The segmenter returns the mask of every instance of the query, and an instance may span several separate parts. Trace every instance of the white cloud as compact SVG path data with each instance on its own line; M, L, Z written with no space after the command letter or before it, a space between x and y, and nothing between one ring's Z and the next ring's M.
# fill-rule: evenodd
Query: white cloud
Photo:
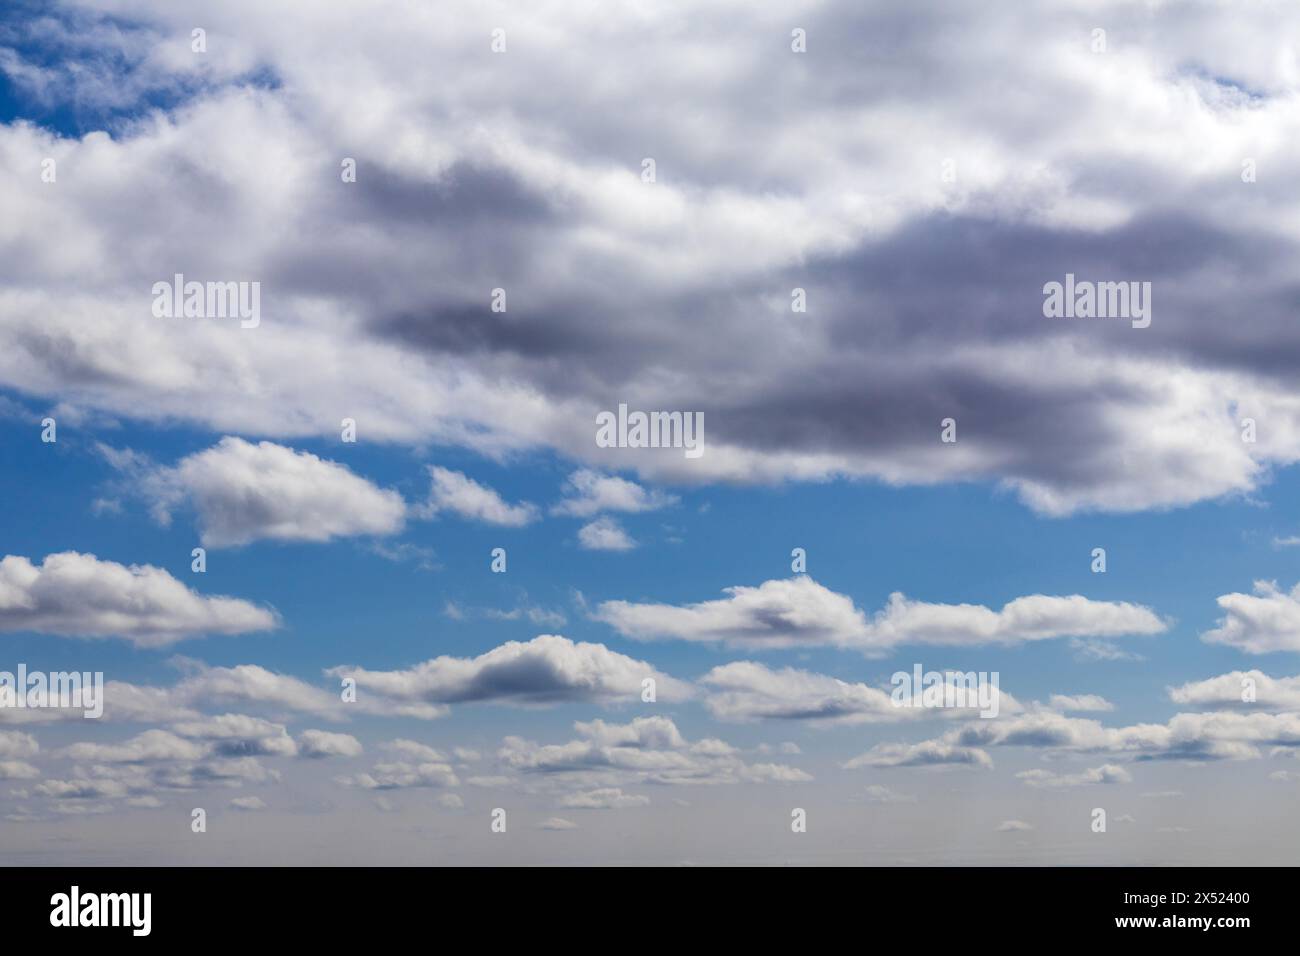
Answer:
M714 716L723 720L746 721L758 719L806 720L815 725L882 723L936 717L958 718L976 715L981 708L973 689L966 697L966 686L959 686L965 707L923 708L895 705L891 691L843 681L833 677L788 667L776 670L753 661L738 661L712 668L699 682L713 689L703 702ZM1018 701L999 689L996 693L999 713L1013 713L1023 709ZM946 671L943 675L947 684L956 684L956 672Z
M622 527L617 521L610 517L604 516L582 526L578 533L579 545L586 550L609 551L627 551L637 547L637 543Z
M602 644L574 642L562 636L542 635L527 642L510 641L474 658L439 657L400 671L370 671L356 666L339 666L326 672L334 676L355 678L359 690L401 703L415 702L439 706L457 703L486 702L539 705L575 700L607 704L639 702L645 678L656 681L656 694L660 700L680 700L691 695L690 687L643 662L612 651Z
M671 638L705 642L722 642L732 646L775 648L822 644L856 649L876 655L907 644L954 646L1004 645L1078 635L1112 636L1161 633L1169 626L1150 609L1129 603L1095 601L1076 595L1065 597L1034 595L1014 599L997 612L980 605L940 605L909 600L899 593L892 594L886 607L869 620L848 596L833 592L806 575L783 580L769 580L756 588L739 586L725 589L729 598L682 606L607 601L600 604L594 615L633 639Z
M361 755L363 748L360 742L352 735L316 730L305 730L298 737L299 754L309 758L352 757Z
M1235 671L1204 680L1168 688L1170 700L1177 704L1203 708L1224 709L1283 711L1300 711L1300 676L1275 678L1256 669L1248 671Z
M606 475L587 469L579 469L571 474L567 480L566 497L551 508L553 514L587 518L602 512L620 512L637 513L661 509L676 503L677 498L657 490L648 490L634 482L616 476Z
M587 809L621 809L648 805L650 801L648 796L624 793L621 788L610 787L568 794L561 797L559 805L566 808Z
M172 467L146 472L146 489L156 496L155 512L162 520L170 520L170 510L183 500L191 501L199 514L202 544L212 548L239 546L258 540L325 542L337 537L396 534L403 528L406 506L399 494L378 487L338 463L263 440L255 445L236 437L225 437L213 447L185 458Z
M428 499L421 512L425 516L432 517L444 512L450 512L467 519L508 527L521 527L534 521L538 515L536 507L530 503L508 504L496 491L475 481L462 473L431 465L428 470L432 482Z
M69 550L47 556L40 566L24 557L9 555L0 560L0 631L30 631L72 637L121 637L140 647L158 647L203 634L236 634L269 630L279 626L275 612L232 597L205 597L186 587L162 569L146 565L126 566Z
M578 829L577 824L562 818L552 817L542 821L537 824L538 828L543 830L558 831L565 831Z
M1090 768L1075 774L1064 774L1044 769L1032 769L1017 773L1016 777L1032 787L1047 789L1064 789L1099 784L1115 784L1132 782L1132 777L1126 769L1114 764L1105 764L1095 768Z
M1245 653L1260 654L1283 651L1300 651L1300 584L1287 593L1279 590L1275 582L1257 581L1254 585L1254 595L1231 593L1218 597L1217 602L1225 614L1214 629L1201 634L1202 641L1230 646Z
M639 717L627 724L609 724L601 720L574 723L579 738L564 744L546 746L515 736L506 737L497 757L508 768L525 773L572 775L581 782L610 787L636 782L678 785L769 782L794 783L810 781L812 776L797 768L775 764L746 764L732 746L718 739L686 740L669 717Z

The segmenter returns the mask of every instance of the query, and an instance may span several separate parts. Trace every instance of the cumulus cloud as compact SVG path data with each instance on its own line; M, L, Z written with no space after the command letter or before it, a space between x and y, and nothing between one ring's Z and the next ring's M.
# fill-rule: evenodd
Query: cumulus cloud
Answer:
M1123 767L1113 764L1106 764L1095 768L1091 768L1072 774L1056 772L1044 769L1032 769L1017 773L1016 777L1032 787L1046 789L1065 789L1097 784L1115 784L1132 782L1131 774Z
M322 542L345 536L395 534L403 528L406 506L399 494L378 487L341 464L267 441L254 444L237 437L225 437L211 448L182 459L175 466L143 470L144 490L155 496L154 511L159 520L170 521L172 508L184 501L191 501L198 513L203 545L214 548L240 546L259 540Z
M769 580L756 588L740 586L725 589L728 598L682 606L609 601L599 604L594 615L628 637L646 640L670 638L751 648L827 645L857 649L875 655L901 645L920 644L953 646L1004 645L1079 635L1108 636L1162 633L1169 625L1147 607L1123 602L1094 601L1078 595L1063 597L1035 595L1014 599L998 611L979 605L940 605L910 600L895 591L884 609L870 619L846 596L827 589L806 575L783 580Z
M371 790L390 790L416 788L442 788L459 786L460 782L451 766L442 762L411 763L404 761L378 762L370 772L336 778L339 783L345 786Z
M299 755L309 758L352 757L361 755L363 751L362 745L356 737L347 734L308 729L302 732L297 739Z
M1230 646L1245 653L1258 654L1285 651L1300 651L1300 584L1288 592L1281 591L1275 582L1256 581L1253 595L1234 593L1219 596L1217 602L1226 615L1217 622L1217 626L1201 635L1202 641Z
M431 485L427 502L421 510L422 515L430 517L449 512L468 519L506 527L519 527L534 521L539 513L531 503L509 504L494 490L473 480L463 473L431 465L428 469Z
M850 683L830 676L788 667L777 670L752 661L737 661L710 669L699 681L711 689L704 702L711 713L721 720L744 721L759 719L803 720L819 725L882 723L937 716L955 717L970 716L981 709L973 691L968 698L961 689L966 706L947 708L920 708L896 705L891 690L875 688L862 683ZM1010 713L1020 710L1021 705L999 689L999 712ZM945 672L945 683L954 684L954 672Z
M550 509L553 514L587 518L602 512L642 512L660 509L676 503L677 498L657 490L649 490L636 483L617 476L603 474L587 469L580 469L570 474L566 484L566 497Z
M1300 713L1178 713L1163 724L1139 724L1109 728L1094 719L1070 717L1048 711L1033 711L991 720L973 720L934 739L914 744L881 744L847 762L844 767L873 766L905 766L929 763L963 763L992 766L984 747L1025 747L1056 753L1101 753L1125 756L1135 760L1174 760L1195 762L1258 759L1272 753L1300 754Z
M399 703L414 702L437 706L460 703L485 702L538 706L574 700L607 704L640 701L643 680L654 679L659 699L682 699L690 695L690 686L656 670L653 666L610 650L602 644L574 642L562 636L542 635L527 642L510 641L475 658L439 657L400 671L372 671L353 666L338 666L326 672L334 676L354 678L359 689Z
M713 737L689 742L670 718L658 716L633 719L629 724L610 724L601 720L574 723L579 738L563 744L540 744L515 736L506 737L496 757L506 766L519 772L574 776L585 782L601 781L607 788L627 781L678 785L765 782L794 783L810 781L812 776L797 768L773 763L746 764L733 747Z
M617 521L606 515L584 525L579 529L578 538L580 546L585 550L606 551L627 551L637 547L637 543L622 527Z
M112 125L114 134L67 137L15 122L0 128L0 157L53 157L78 174L37 192L11 176L0 199L11 223L0 244L9 273L0 305L0 384L40 397L72 392L89 408L280 438L334 433L346 413L374 440L455 443L498 455L544 445L598 468L696 480L771 481L852 476L902 483L972 480L1006 484L1041 512L1162 507L1250 491L1300 456L1300 400L1285 370L1300 342L1289 321L1290 217L1300 195L1284 176L1239 183L1241 157L1278 169L1300 124L1290 104L1300 78L1266 51L1296 23L1293 10L1245 23L1220 5L1112 10L1111 33L1141 40L1096 58L1072 8L1038 1L1009 10L834 2L806 11L819 82L771 38L790 31L786 13L728 7L598 10L550 0L514 14L511 64L476 53L494 20L469 0L453 1L446 17L390 16L383 0L361 0L346 31L327 10L223 6L207 25L220 40L204 58L173 54L187 23L165 0L135 0L128 11L57 11L30 30L95 40L93 66L73 71L11 51L6 76L47 110L74 104L86 123ZM259 277L267 313L258 329L150 316L148 289L182 265L197 278ZM703 410L711 424L702 459L594 446L594 414L617 405ZM1151 280L1157 290L1153 325L1043 319L1041 287L1070 271L1089 278ZM335 189L338 143L403 143L358 151L358 182ZM661 176L649 189L638 177L648 123ZM934 432L947 414L961 422L961 441L941 449ZM647 75L656 76L657 104L628 115ZM1236 435L1242 414L1270 423L1253 445ZM807 288L810 309L791 324L787 289ZM484 290L510 288L509 311L490 311ZM1005 88L1024 90L1013 116L1000 106ZM607 42L575 52L572 37L599 33ZM1245 309L1254 317L1248 329L1218 318ZM680 124L679 103L690 102L698 123ZM726 26L728 56L719 59L715 37ZM164 223L147 215L158 204L175 211ZM339 109L341 97L385 109Z
M1300 711L1300 676L1275 678L1257 670L1235 671L1204 680L1191 682L1168 689L1170 700L1178 704L1201 708L1218 709L1286 711Z
M209 634L237 634L274 629L279 623L275 612L232 597L206 597L183 585L163 569L147 565L127 566L73 551L51 554L39 565L22 556L8 555L0 560L0 631L30 631L61 636L93 638L121 637L140 647L160 647L191 637Z

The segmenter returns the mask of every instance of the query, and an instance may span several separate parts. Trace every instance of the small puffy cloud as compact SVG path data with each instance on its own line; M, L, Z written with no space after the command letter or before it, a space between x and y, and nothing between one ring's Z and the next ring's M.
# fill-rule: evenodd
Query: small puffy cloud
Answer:
M236 437L225 437L214 447L184 458L173 467L146 472L146 488L156 495L155 515L168 521L172 507L189 500L198 511L203 545L211 547L233 547L260 540L324 542L338 537L395 534L403 528L406 510L404 500L394 491L382 489L337 463L267 441L253 444Z
M448 511L466 519L507 527L521 527L534 521L538 515L536 507L528 502L510 505L494 490L473 480L463 473L431 465L428 469L431 485L427 501L419 513L429 518Z
M1170 700L1177 704L1212 709L1267 710L1276 712L1300 711L1300 676L1275 678L1255 669L1248 671L1235 671L1201 681L1187 683L1168 689Z
M25 758L33 756L39 751L39 745L35 737L30 734L16 731L0 731L0 758Z
M585 550L608 551L627 551L637 547L637 543L622 527L617 521L610 517L604 516L586 524L579 529L578 538L580 546Z
M255 812L267 809L267 805L261 798L254 796L235 797L230 801L230 805L234 810L244 812Z
M1090 768L1074 774L1060 773L1044 769L1032 769L1017 773L1016 777L1032 787L1047 789L1063 789L1100 784L1116 784L1132 782L1132 777L1125 768L1114 764L1106 764L1095 768Z
M189 705L217 701L230 703L261 704L335 720L343 718L343 708L337 695L290 676L278 674L258 665L247 664L230 667L213 667L191 659L176 657L169 662L181 670L184 676L171 691L172 698Z
M158 647L203 634L237 634L274 629L279 623L276 613L242 600L224 596L206 597L185 586L165 570L147 565L126 566L72 551L48 555L40 566L21 556L9 555L0 560L0 632L30 631L61 636L90 638L121 637L140 647Z
M652 665L615 652L600 644L572 641L562 636L542 635L527 642L510 641L475 658L438 657L401 671L371 671L344 665L327 671L333 676L354 678L359 688L396 702L414 702L442 706L455 703L488 702L533 705L580 701L606 704L639 701L644 679L654 679L659 699L683 699L691 694L690 686L656 670Z
M552 514L586 518L602 512L618 512L637 513L660 509L676 503L677 497L654 490L648 490L636 483L616 476L606 475L587 469L581 469L571 474L567 480L565 498L551 509Z
M670 718L659 716L638 718L626 724L611 724L600 720L574 723L578 738L563 744L540 744L514 736L505 738L497 756L504 765L519 772L566 776L571 775L582 782L599 781L602 787L618 787L633 783L688 785L735 783L802 783L813 778L798 768L776 764L746 764L734 748L719 739L686 740Z
M1009 820L1001 823L996 827L996 832L1021 832L1030 831L1034 829L1032 825L1026 822L1018 820Z
M1201 635L1202 641L1230 646L1245 653L1260 654L1283 651L1300 651L1300 584L1288 592L1281 591L1275 582L1257 581L1254 585L1254 594L1231 593L1217 598L1217 603L1225 613L1214 628Z
M567 808L586 809L621 809L648 805L650 801L648 796L624 793L621 788L612 787L579 792L565 795L560 800L560 806Z
M261 756L295 756L298 752L298 746L288 733L284 725L242 714L225 714L216 716L205 716L197 720L177 723L171 728L182 737L208 742L216 755L228 758L239 758Z
M377 763L370 772L337 778L341 785L369 790L389 790L415 788L441 788L458 786L460 782L452 768L448 764L440 762L411 763L403 761Z
M210 750L207 746L165 730L156 729L146 731L124 742L116 744L84 743L73 744L62 750L62 756L75 760L98 763L141 763L165 761L196 761L207 755Z
M395 739L395 740L381 744L380 749L408 760L412 760L421 763L447 763L447 757L439 751L426 745L407 739Z
M352 735L316 730L305 730L298 737L299 754L308 758L349 757L359 756L363 751L361 743Z
M916 803L916 797L900 793L884 785L871 785L865 788L866 797L869 802L885 804L902 803Z
M40 775L40 771L34 766L24 761L14 760L0 760L0 779L37 779Z
M537 825L538 829L554 831L565 831L578 829L577 824L562 818L554 817L542 821Z

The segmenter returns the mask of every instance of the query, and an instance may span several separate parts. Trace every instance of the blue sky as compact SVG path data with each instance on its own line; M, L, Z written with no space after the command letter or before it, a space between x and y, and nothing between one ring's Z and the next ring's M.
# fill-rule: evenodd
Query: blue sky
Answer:
M662 12L451 4L436 13L398 0L369 0L344 15L303 4L199 6L123 0L106 12L78 2L12 5L0 23L0 381L0 669L101 672L110 685L104 718L0 710L0 840L16 862L452 862L1169 863L1284 862L1290 853L1300 731L1300 574L1294 253L1284 143L1298 125L1296 51L1280 25L1186 3L1157 11L1028 3L1022 15L818 2L759 12L724 2ZM1000 716L890 711L890 675L923 668L1000 674ZM1041 288L1066 275L1153 285L1152 324L1047 317ZM702 413L705 451L599 447L595 415L618 406ZM177 273L201 282L259 283L261 319L157 316L152 289ZM340 700L340 677L356 673L359 703ZM660 679L660 700L639 698L644 675ZM1110 814L1107 834L1088 828L1095 807ZM489 829L493 809L510 813L506 835ZM1258 700L1238 698L1243 675L1259 683Z

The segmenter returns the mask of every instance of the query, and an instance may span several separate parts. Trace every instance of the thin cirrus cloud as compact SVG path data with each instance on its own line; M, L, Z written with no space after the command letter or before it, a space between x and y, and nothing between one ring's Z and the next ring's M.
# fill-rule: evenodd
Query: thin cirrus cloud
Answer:
M593 615L627 637L644 640L673 639L755 648L784 648L813 645L831 645L877 655L907 644L951 646L1011 645L1063 637L1111 637L1158 634L1169 625L1147 607L1124 602L1094 601L1078 595L1064 597L1032 595L1015 599L998 611L979 605L947 605L913 601L895 592L884 609L870 619L846 596L827 589L808 576L789 579L768 581L756 588L740 586L725 589L728 598L680 606L607 601L597 606Z
M69 550L48 556L38 565L23 556L8 555L0 560L0 631L29 631L67 637L95 638L120 637L140 647L159 647L202 635L230 635L272 630L280 625L276 612L233 597L200 595L171 576L166 570L148 565L124 565Z

